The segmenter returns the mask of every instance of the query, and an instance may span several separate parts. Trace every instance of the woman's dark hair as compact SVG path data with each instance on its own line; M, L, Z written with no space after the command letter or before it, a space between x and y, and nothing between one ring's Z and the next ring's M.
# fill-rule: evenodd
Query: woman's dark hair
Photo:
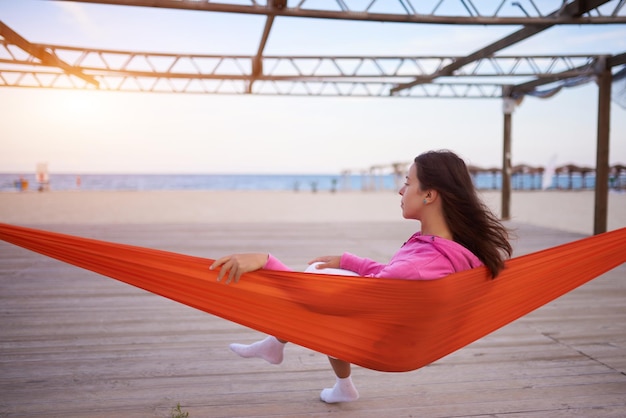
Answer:
M453 236L453 240L472 251L485 265L490 271L494 279L504 267L504 259L510 257L512 253L512 248L508 240L508 231L499 220L479 198L470 174L464 161L453 152L446 150L426 152L415 158L417 177L422 190L435 189L442 200L443 214Z

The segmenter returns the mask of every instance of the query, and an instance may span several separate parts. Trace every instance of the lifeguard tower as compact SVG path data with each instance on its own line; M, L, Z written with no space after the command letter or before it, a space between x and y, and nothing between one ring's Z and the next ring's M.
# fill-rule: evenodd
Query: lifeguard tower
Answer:
M36 180L38 184L38 191L49 191L49 176L47 163L38 163L36 170Z

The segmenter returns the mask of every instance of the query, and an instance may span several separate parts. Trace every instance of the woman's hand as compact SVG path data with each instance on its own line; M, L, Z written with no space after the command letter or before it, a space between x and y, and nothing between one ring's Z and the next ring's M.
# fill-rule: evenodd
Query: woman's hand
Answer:
M249 253L245 254L234 254L223 257L215 261L210 267L211 270L221 267L220 271L218 272L217 281L220 281L227 274L229 274L225 283L228 284L234 279L235 284L238 282L242 274L258 270L264 267L268 260L269 254L257 253Z
M333 268L340 269L340 264L341 256L321 256L323 257L318 257L308 262L309 266L314 263L321 263L314 266L318 269Z

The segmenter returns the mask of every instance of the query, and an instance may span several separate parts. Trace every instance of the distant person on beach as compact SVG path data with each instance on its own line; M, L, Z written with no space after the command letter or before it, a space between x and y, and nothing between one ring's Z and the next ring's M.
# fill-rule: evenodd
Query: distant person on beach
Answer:
M348 253L342 255L316 257L309 262L310 266L306 271L316 271L322 273L354 275L386 279L431 280L484 265L495 279L504 266L504 260L512 254L507 230L480 200L464 161L451 151L429 151L416 157L400 190L402 217L419 221L422 228L405 242L388 263L384 264ZM209 269L219 269L217 281L226 278L225 283L238 282L244 273L260 269L291 270L269 253L230 254L216 260ZM334 387L323 389L320 396L322 401L329 403L355 401L359 396L351 378L351 364L340 359L328 357L336 377ZM283 352L286 341L270 336L251 345L231 344L230 349L244 358L258 357L272 364L280 364L283 359Z
M28 189L29 183L27 179L22 176L20 176L19 179L14 182L15 186L16 187L18 191L25 191Z

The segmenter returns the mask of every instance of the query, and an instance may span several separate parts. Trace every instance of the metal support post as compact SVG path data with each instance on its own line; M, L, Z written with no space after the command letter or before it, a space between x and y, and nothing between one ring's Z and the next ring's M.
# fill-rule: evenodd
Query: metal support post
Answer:
M611 69L607 64L607 58L601 58L598 62L597 70L598 84L599 89L598 104L596 165L595 196L594 219L594 234L599 234L607 231L608 199L609 159L610 115L611 93L612 76Z
M512 115L515 105L514 100L509 96L510 90L510 86L505 86L503 89L503 108L504 120L503 143L502 177L502 182L501 191L502 189L501 216L501 220L509 220L511 215L510 213L511 191L511 174L512 170L511 159L511 125Z

